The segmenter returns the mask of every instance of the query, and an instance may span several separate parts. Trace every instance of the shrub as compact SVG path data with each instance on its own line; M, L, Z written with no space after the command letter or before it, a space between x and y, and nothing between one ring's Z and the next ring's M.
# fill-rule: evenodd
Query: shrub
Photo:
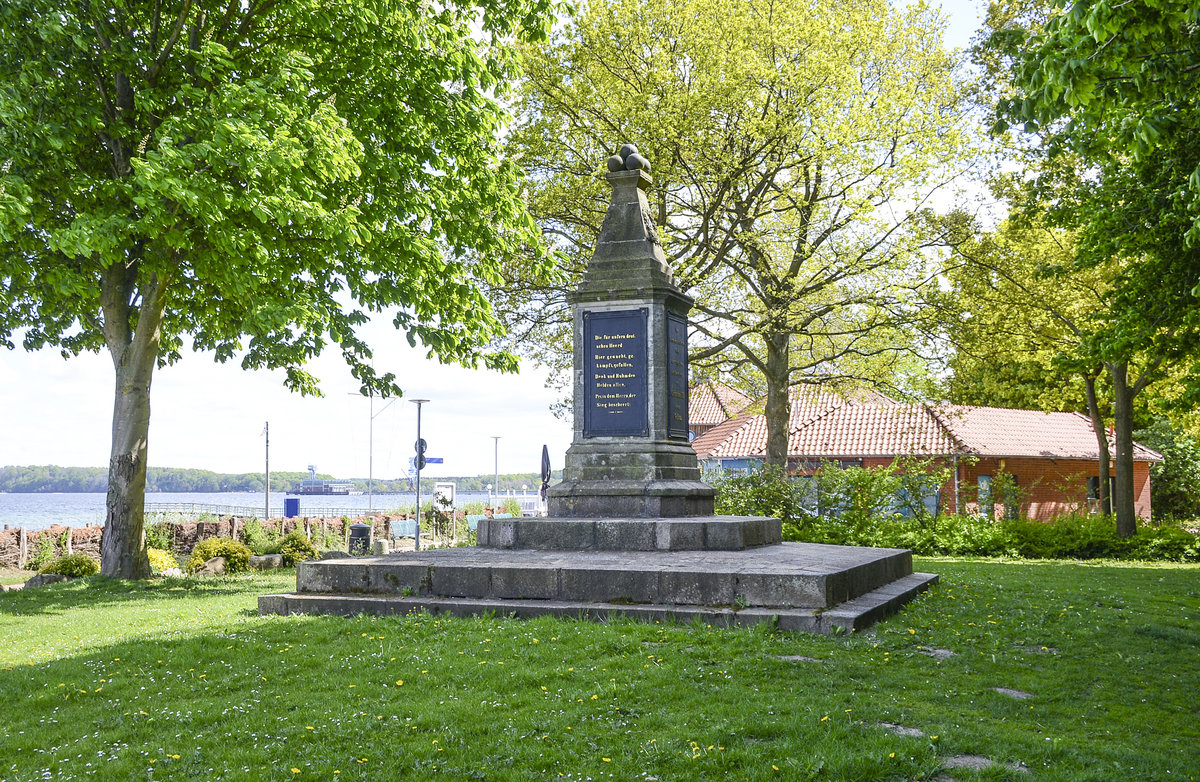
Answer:
M164 551L171 551L173 548L173 535L174 527L172 523L167 521L160 521L148 525L146 529L146 542L148 547Z
M95 575L99 570L99 564L89 556L83 553L74 553L57 558L38 571L43 574L59 574L74 578Z
M29 570L40 571L41 568L50 563L55 559L56 550L54 544L53 536L48 533L43 533L38 539L31 552L24 568Z
M809 517L803 512L800 493L779 468L766 465L763 469L742 474L721 475L712 482L716 490L716 514L723 515L767 516L781 519L785 525L802 525Z
M340 550L343 544L343 538L331 529L327 528L314 530L312 541L313 545L319 550Z
M179 567L179 563L170 552L154 547L147 548L147 553L151 567L154 572L160 573L166 570Z
M266 529L258 519L251 519L246 522L241 531L241 538L248 548L256 555L273 554L280 553L282 542L278 532L272 529Z
M214 557L220 556L226 559L226 573L234 573L248 570L248 563L251 552L249 548L239 541L229 538L214 537L203 540L194 548L185 569L190 573L195 573L205 562Z
M293 566L298 562L317 558L319 554L308 537L302 530L296 529L284 536L280 542L279 553L283 556L283 561L286 566Z

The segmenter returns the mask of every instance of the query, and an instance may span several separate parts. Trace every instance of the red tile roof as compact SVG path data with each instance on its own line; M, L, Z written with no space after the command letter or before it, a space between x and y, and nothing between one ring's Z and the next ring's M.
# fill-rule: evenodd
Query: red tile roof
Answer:
M704 383L691 388L689 395L689 423L693 426L713 426L734 417L744 410L753 400L742 392L720 384Z
M992 457L1098 458L1098 450L1090 419L1082 414L980 407L892 403L888 400L852 401L824 394L794 401L789 432L789 455L793 457L827 458L877 456L967 454ZM692 443L700 459L764 457L767 438L765 416L754 415L728 421L701 435ZM1161 461L1161 455L1135 443L1134 460Z

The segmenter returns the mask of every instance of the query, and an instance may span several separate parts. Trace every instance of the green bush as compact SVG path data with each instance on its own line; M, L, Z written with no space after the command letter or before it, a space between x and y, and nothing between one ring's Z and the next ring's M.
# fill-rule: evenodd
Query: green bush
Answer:
M279 552L282 556L285 566L293 566L298 562L316 558L320 555L308 537L302 530L296 529L284 536L280 542Z
M194 548L185 569L189 573L195 573L205 562L214 557L220 556L226 559L226 573L234 573L248 570L248 563L251 552L249 548L239 541L231 538L214 537L203 540Z
M276 530L264 528L261 522L255 518L246 522L241 531L241 539L254 555L275 554L281 553L282 540Z
M895 512L903 503L892 500L899 489L901 496L919 497L939 480L937 473L915 462L901 472L856 468L825 468L810 478L788 479L780 470L767 468L753 473L718 478L716 508L720 514L773 516L783 519L783 540L842 545L906 548L919 555L1004 556L1044 559L1110 559L1200 561L1200 537L1175 525L1139 526L1136 536L1128 540L1118 537L1112 516L1065 514L1048 523L1018 517L998 521L984 515L929 515L911 502L912 516L906 517ZM819 499L823 516L814 513ZM1008 504L1015 506L1019 502L1010 495Z
M41 568L55 560L56 551L53 536L48 533L43 533L38 539L32 550L24 567L29 570L40 571Z
M778 467L766 466L760 470L742 474L721 475L712 482L716 490L716 514L724 515L765 516L779 518L785 525L802 526L809 517L802 509L801 494Z
M172 523L167 521L161 521L147 525L146 530L146 542L148 547L165 551L171 551L173 548L173 534L174 528Z
M99 564L85 553L74 553L57 558L40 569L38 573L47 574L59 574L74 578L95 575L99 570Z

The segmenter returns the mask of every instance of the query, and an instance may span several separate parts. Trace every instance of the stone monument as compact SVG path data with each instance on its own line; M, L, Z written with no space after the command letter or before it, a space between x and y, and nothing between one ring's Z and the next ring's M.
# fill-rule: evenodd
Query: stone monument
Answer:
M723 625L775 622L780 629L816 632L862 628L888 614L937 579L931 574L913 573L909 551L782 542L780 519L713 515L715 490L701 482L696 456L687 439L687 314L693 302L674 283L646 202L650 165L631 144L608 160L612 199L585 277L571 301L574 315L574 439L567 453L563 482L549 489L547 518L482 519L477 526L477 546L297 563L297 592L259 597L260 613L400 614L417 611L533 617L546 614L601 619L619 614L652 621L697 619Z
M571 297L574 329L573 442L567 453L563 481L548 490L548 514L552 517L657 517L712 516L715 490L701 481L696 456L688 441L687 315L694 301L679 290L670 271L645 195L652 182L649 162L629 143L608 160L607 179L614 189L594 252L578 290Z

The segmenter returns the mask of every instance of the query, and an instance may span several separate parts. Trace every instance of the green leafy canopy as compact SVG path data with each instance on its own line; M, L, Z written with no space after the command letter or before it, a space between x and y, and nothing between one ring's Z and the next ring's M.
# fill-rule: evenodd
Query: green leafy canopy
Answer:
M375 374L356 330L374 313L387 312L412 344L423 343L438 360L512 370L514 357L485 349L501 328L477 283L499 281L502 261L520 253L538 274L549 271L536 230L518 196L521 171L500 157L497 139L506 117L498 102L517 69L512 42L546 35L550 0L494 0L429 4L383 0L283 0L271 3L205 0L82 2L11 0L0 8L0 342L11 348L18 336L29 349L58 345L64 354L122 348L148 317L158 338L157 361L176 361L189 335L193 346L249 368L285 368L288 387L311 394L318 389L302 364L335 343L365 388L395 393L394 377Z

